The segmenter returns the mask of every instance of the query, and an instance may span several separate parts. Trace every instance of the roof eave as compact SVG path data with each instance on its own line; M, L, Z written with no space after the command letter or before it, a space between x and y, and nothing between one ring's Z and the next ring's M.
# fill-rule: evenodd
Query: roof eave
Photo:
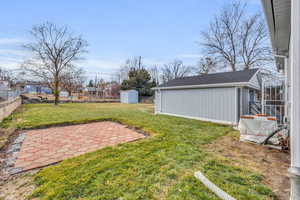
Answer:
M275 42L275 22L272 1L270 0L261 0L261 2L263 6L263 8L267 22L268 26L268 28L270 36L273 49L274 53L276 51Z
M211 84L193 85L175 86L163 87L159 87L151 88L154 90L163 90L180 89L190 89L205 88L209 88L226 87L249 87L253 88L255 87L248 83L250 82L238 82L234 83L229 83Z
M288 56L289 52L290 32L290 18L289 14L290 0L261 0L261 2L263 6L264 13L267 21L268 26L274 55L287 56ZM278 71L279 70L283 68L284 62L283 58L281 57L277 57L275 58L276 62Z

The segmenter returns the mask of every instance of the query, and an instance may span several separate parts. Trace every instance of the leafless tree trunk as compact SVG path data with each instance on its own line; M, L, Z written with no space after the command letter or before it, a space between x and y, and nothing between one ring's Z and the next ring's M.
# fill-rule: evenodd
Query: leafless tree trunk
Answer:
M53 91L55 98L55 105L59 104L59 97L61 85L61 80L62 76L73 68L74 68L74 62L80 59L82 54L87 46L87 42L79 36L73 36L69 31L67 27L59 27L54 24L48 22L43 24L33 27L31 34L33 36L34 42L25 45L25 48L32 52L34 58L24 63L22 67L27 72L31 75L35 77L48 84Z
M155 65L151 67L150 66L148 70L151 76L152 81L156 81L155 82L157 86L159 83L159 78L160 80L159 75L159 70L157 65Z
M126 60L124 65L123 65L117 70L116 75L117 81L120 85L124 80L126 80L128 79L129 71L132 69L141 69L145 68L144 64L142 62L141 56L137 57L130 58Z
M184 65L182 61L180 60L173 60L175 61L168 63L170 64L165 64L162 68L162 78L163 82L166 82L173 79L180 78L184 77L190 74L192 70L192 67Z
M220 14L216 16L210 24L209 29L201 33L202 37L201 45L204 51L209 57L213 57L217 59L218 63L222 63L222 66L229 66L232 71L247 69L260 66L265 63L270 61L272 57L271 54L271 47L268 38L268 32L261 14L247 15L246 7L248 6L240 1L235 1L222 9Z
M141 56L137 56L139 57L134 57L126 60L125 65L127 67L130 69L134 68L135 69L140 69L145 68L144 63L143 65Z

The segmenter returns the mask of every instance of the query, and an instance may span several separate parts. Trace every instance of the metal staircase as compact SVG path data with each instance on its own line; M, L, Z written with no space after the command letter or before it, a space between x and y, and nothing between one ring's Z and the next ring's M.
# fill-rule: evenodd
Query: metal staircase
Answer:
M250 115L254 115L261 114L262 112L262 107L261 102L256 102L252 101L254 102L249 102L249 113Z

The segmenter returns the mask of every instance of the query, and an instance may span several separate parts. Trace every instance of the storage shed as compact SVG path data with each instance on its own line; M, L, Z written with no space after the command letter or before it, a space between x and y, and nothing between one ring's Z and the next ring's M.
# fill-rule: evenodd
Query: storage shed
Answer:
M120 93L120 99L121 103L134 104L138 103L139 96L138 95L138 91L134 90L122 90Z
M172 80L155 88L155 113L189 118L225 124L230 124L234 125L238 124L239 119L241 115L249 114L250 110L249 105L251 101L256 101L256 99L261 87L261 80L258 69L251 69L249 70L217 73L204 75L180 78Z

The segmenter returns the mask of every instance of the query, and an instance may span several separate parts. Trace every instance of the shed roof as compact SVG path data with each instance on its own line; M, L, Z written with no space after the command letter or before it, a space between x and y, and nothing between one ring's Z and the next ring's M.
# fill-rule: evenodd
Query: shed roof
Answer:
M193 86L206 85L229 84L234 85L238 83L248 83L251 79L258 71L260 69L251 69L247 70L231 72L226 72L209 74L203 75L193 76L181 78L174 79L158 86L157 88L180 87L178 86Z

